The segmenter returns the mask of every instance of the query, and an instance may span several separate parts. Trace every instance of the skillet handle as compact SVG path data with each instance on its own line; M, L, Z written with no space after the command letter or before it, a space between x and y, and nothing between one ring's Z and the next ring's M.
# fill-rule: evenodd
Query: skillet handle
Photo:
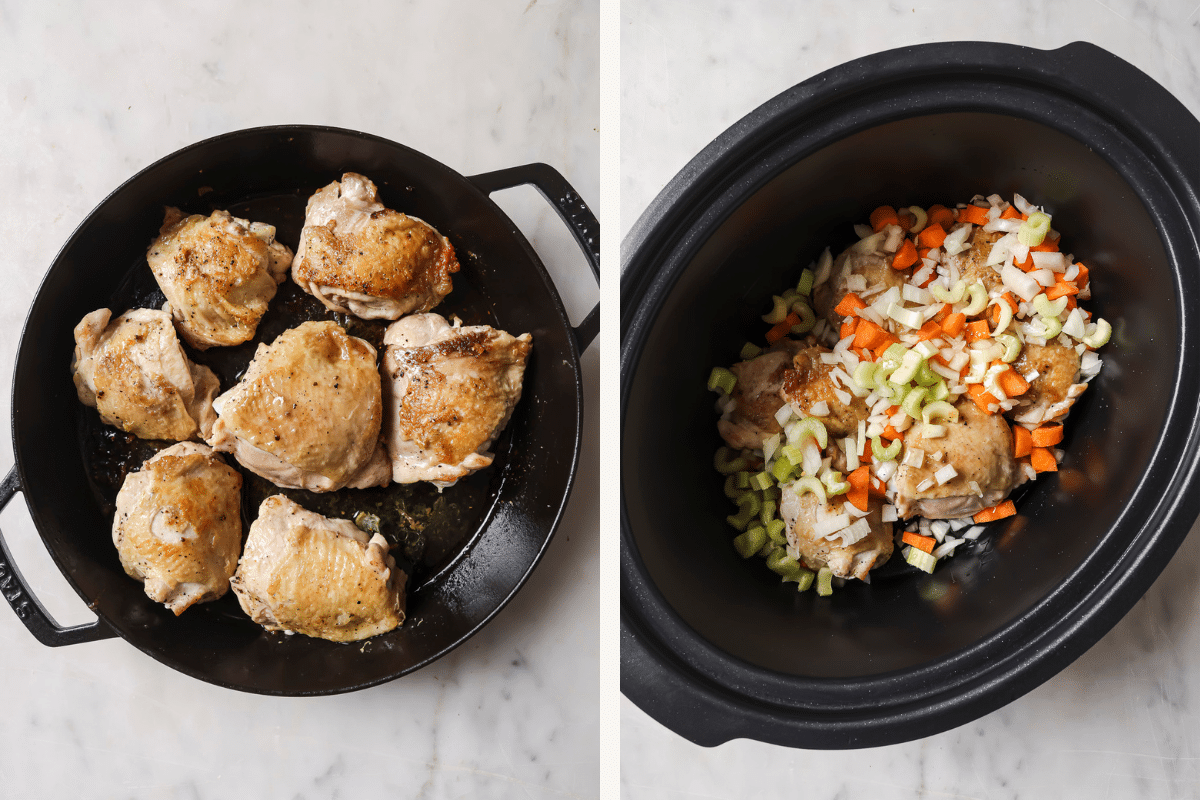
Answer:
M533 184L555 209L570 229L584 253L599 284L600 233L598 220L561 173L545 163L532 163L468 177L470 181L487 194L525 184ZM573 329L579 351L583 352L598 334L600 322L598 302L581 323Z
M110 638L116 635L112 628L98 619L93 623L64 628L58 625L28 588L20 572L15 565L6 542L0 533L0 592L9 603L18 617L41 643L48 646L60 646ZM0 510L5 507L21 487L15 465L0 484Z

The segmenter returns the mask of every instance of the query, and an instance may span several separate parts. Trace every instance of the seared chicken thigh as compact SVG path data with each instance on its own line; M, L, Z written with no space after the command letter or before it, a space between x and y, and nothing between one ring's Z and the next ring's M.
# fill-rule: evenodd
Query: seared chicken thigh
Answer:
M193 604L214 600L225 594L237 564L241 543L240 491L243 477L204 444L181 442L158 453L127 478L118 493L112 535L122 565L128 575L143 582L147 596L179 615Z
M1010 415L1014 418L1048 422L1067 413L1070 405L1061 405L1070 397L1075 397L1070 392L1079 379L1081 360L1074 348L1061 345L1057 340L1051 340L1046 345L1026 344L1012 367L1024 376L1036 371L1037 375L1030 383L1030 388L1020 399L1020 403Z
M528 333L516 337L488 326L451 326L442 316L432 313L409 316L390 325L385 335L385 438L392 462L392 479L400 484L428 480L443 488L476 470L490 465L494 457L486 451L506 424L521 394L523 375L532 339Z
M785 376L792 366L793 355L804 346L799 342L784 337L771 348L753 359L735 364L730 368L737 380L732 396L735 404L718 419L718 432L730 447L742 449L760 449L765 439L783 430L774 416L785 403L780 393Z
M145 439L184 440L208 435L215 419L212 404L219 387L217 377L207 367L191 363L182 349L169 315L161 311L142 309L128 311L110 322L111 310L103 308L87 314L74 329L75 347L72 369L74 381L80 401L98 410L104 422Z
M897 471L895 480L897 513L904 519L917 515L930 519L953 519L975 514L1004 500L1020 482L1021 474L1014 456L1014 444L1010 427L1001 415L989 415L979 409L973 401L964 397L955 406L959 414L958 422L945 422L945 436L927 439L924 424L915 424L904 437L906 457ZM957 474L939 486L934 474L946 465L952 465ZM921 466L910 466L908 453L913 450L923 450ZM940 460L932 457L938 453L942 454Z
M780 394L798 416L817 416L831 436L842 437L857 433L858 424L870 415L863 399L854 396L844 388L838 389L831 376L834 366L821 361L820 355L830 351L814 343L794 355L791 368L785 372ZM810 410L816 403L825 402L829 408L826 415L813 415ZM849 403L844 403L837 396L838 391L851 398Z
M292 251L275 240L275 228L266 224L235 218L226 211L215 211L208 217L193 215L184 217L178 208L169 207L158 237L148 249L147 261L167 299L163 309L172 315L182 337L195 348L236 345L250 340L292 261Z
M824 516L842 514L849 503L833 503L827 507L822 504L817 496L810 493L798 496L784 485L780 503L780 514L786 524L788 543L799 551L806 566L816 569L828 566L836 577L865 579L870 570L886 563L893 550L892 523L881 521L881 501L871 496L865 518L871 529L866 536L854 542L844 543L839 534L833 534L829 539L816 535L814 528Z
M406 313L427 311L439 303L452 289L451 274L460 269L451 243L424 221L384 207L372 181L356 173L344 173L341 182L333 182L310 197L306 210L306 218L292 271L293 280L329 308L369 319L397 319Z
M987 260L996 241L1003 237L1005 233L984 231L981 227L975 225L968 240L970 246L958 254L944 256L946 263L956 267L962 280L968 285L981 282L989 293L998 288L1004 288L1000 273L996 267L987 265Z
M261 344L241 381L213 402L218 417L208 441L218 451L231 452L243 466L284 488L301 488L316 492L387 485L390 476L387 455L380 438L382 415L381 385L374 348L362 340L348 335L334 322L306 322L281 334L271 345Z
M843 318L835 312L835 307L850 290L849 283L850 276L862 276L867 287L883 286L884 290L892 287L901 288L905 282L905 274L891 268L892 254L880 252L864 253L852 246L835 258L829 279L813 290L814 310L819 317L825 317L836 331Z
M395 565L385 538L379 534L369 537L348 520L328 518L305 509L280 494L265 499L249 531L240 562L231 583L242 609L256 622L269 630L290 631L338 642L357 641L392 630L404 621L406 574Z

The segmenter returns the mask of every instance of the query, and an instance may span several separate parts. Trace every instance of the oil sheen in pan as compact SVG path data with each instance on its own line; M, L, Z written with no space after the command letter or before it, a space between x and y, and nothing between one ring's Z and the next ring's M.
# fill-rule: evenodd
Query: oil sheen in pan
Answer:
M391 553L409 576L409 598L434 581L468 548L481 528L497 496L511 442L506 431L494 444L495 463L440 492L428 482L323 493L283 489L241 467L228 453L222 457L243 475L242 512L245 535L263 499L280 492L307 509L332 517L352 519L360 512L379 516L381 533L396 546ZM329 310L291 281L290 274L278 290L251 341L235 347L215 347L202 352L183 344L189 358L211 368L219 379L221 393L233 386L245 371L259 343L269 343L284 331L308 320L332 320L375 347L381 360L383 334L389 320L363 320ZM116 496L127 475L172 442L143 440L102 423L96 410L79 404L78 431L87 474L98 503L106 515L114 513ZM294 250L302 227L307 194L273 196L222 205L211 197L200 198L209 203L182 209L187 214L205 214L222 207L236 216L276 225L277 239ZM106 303L115 316L131 308L160 308L165 299L145 261L132 265L126 277ZM465 269L453 276L454 290L434 311L445 316L458 315L465 323L500 326L487 299L468 280ZM190 610L245 618L231 592L218 601L199 605ZM146 231L147 247L158 231ZM460 262L470 257L459 252Z

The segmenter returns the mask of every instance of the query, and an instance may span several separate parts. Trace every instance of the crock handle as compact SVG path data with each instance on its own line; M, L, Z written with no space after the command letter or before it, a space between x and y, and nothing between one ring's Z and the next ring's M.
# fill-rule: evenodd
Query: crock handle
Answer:
M18 617L41 643L48 646L60 646L110 638L117 635L109 626L98 619L93 623L69 627L60 627L28 588L20 572L15 565L6 542L0 531L0 592L9 603ZM15 465L0 484L0 509L4 509L21 487Z
M599 283L600 239L599 222L567 180L555 168L543 163L533 163L468 177L476 186L488 194L504 189L527 184L535 186L557 211L569 228L583 251L596 278ZM598 333L600 322L598 302L581 323L573 329L580 353L586 349Z

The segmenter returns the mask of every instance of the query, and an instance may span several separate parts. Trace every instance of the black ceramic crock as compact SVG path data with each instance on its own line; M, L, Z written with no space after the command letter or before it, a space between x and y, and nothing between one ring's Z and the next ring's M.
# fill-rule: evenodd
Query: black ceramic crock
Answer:
M1200 123L1162 87L1126 62L1092 45L1076 43L1051 52L1000 44L960 42L915 46L861 58L804 81L748 114L695 157L657 197L624 241L622 287L621 677L623 693L668 728L703 746L741 737L805 748L856 748L906 741L949 729L1004 705L1057 673L1099 639L1127 612L1165 566L1196 518L1200 352L1195 328L1200 319ZM868 584L852 582L829 598L798 593L756 562L737 559L724 518L731 511L711 462L717 439L712 395L703 388L710 367L735 362L742 342L761 338L768 301L828 244L837 249L853 240L852 226L878 205L948 204L995 192L1045 204L1070 251L1093 268L1092 309L1115 324L1102 369L1069 418L1062 473L1043 478L1018 500L1019 516L993 524L981 545L946 562L931 576L900 568Z
M68 628L58 626L27 588L1 537L0 588L18 616L43 644L55 646L119 636L166 665L197 678L229 688L274 695L330 694L360 689L398 677L439 658L474 634L508 602L536 566L561 518L575 474L581 438L583 384L578 357L599 331L598 304L578 327L572 327L548 273L530 244L489 194L523 184L535 185L568 225L599 279L598 221L562 175L545 164L527 164L467 178L413 149L369 134L327 127L284 125L233 132L189 146L154 163L119 187L82 222L48 270L26 321L16 361L12 401L15 466L0 485L0 508L21 491L40 535L63 575L99 618L94 623ZM495 447L496 462L486 471L487 491L465 515L462 544L437 571L410 582L406 624L388 633L350 645L264 631L238 611L232 595L191 608L178 618L146 597L140 584L124 575L111 540L112 517L91 484L83 459L89 410L80 405L71 380L72 328L84 314L128 295L129 285L155 286L144 256L169 204L197 214L219 209L277 226L279 240L295 248L309 195L347 171L364 173L378 185L383 203L424 219L450 239L462 266L451 294L436 310L534 336L520 402Z

